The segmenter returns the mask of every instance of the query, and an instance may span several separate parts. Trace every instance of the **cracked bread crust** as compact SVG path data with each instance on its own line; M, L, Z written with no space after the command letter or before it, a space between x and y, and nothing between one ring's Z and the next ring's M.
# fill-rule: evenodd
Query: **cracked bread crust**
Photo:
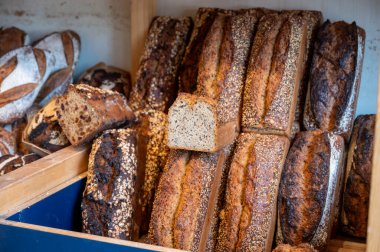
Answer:
M374 139L376 115L363 115L356 118L351 139L347 162L346 175L344 183L343 202L342 214L341 215L342 231L349 235L362 238L366 238L367 230L370 186L372 167L373 166L372 162L374 151Z
M276 220L276 212L277 192L282 170L289 144L289 140L285 136L265 135L253 133L242 133L239 137L230 169L228 178L225 202L225 206L220 214L221 222L219 228L219 233L216 251L267 251L271 248Z
M308 130L320 129L330 131L343 136L348 143L352 129L356 110L357 98L359 90L364 51L365 37L365 33L363 29L357 26L355 22L351 24L341 21L333 23L326 21L322 26L317 36L311 69L309 86L306 100L304 116L304 127Z
M83 225L83 232L103 236L128 240L137 240L139 233L139 221L136 219L138 204L137 198L139 194L138 159L137 135L135 131L130 129L106 130L93 144L89 159L89 168L87 181L81 204Z

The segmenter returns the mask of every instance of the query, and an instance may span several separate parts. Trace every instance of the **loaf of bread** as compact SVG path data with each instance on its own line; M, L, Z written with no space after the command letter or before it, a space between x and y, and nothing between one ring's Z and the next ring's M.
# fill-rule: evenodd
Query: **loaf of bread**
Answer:
M223 149L215 153L193 152L182 150L171 150L168 160L158 186L154 203L150 227L149 236L153 244L185 250L196 251L210 251L213 241L208 240L213 238L212 234L216 224L214 216L216 210L218 213L217 205L222 176L223 172L227 169L229 157L232 152L232 146L228 146Z
M24 46L28 44L29 42L29 38L27 34L22 30L16 27L12 27L6 28L0 27L0 57L1 57L5 54L13 50Z
M34 153L30 153L32 154L22 155L15 154L11 155L5 155L0 157L0 176L15 170L27 164L39 159L41 157L40 156Z
M17 149L16 136L6 129L2 127L0 127L0 157L6 155L11 155L16 153Z
M170 148L212 152L216 151L227 145L231 144L236 138L240 130L241 103L244 81L251 43L253 39L255 27L261 12L244 11L231 15L219 12L209 30L204 42L198 65L198 83L197 88L193 95L181 93L169 111L168 144Z
M206 41L206 37L218 13L228 13L231 11L214 8L199 8L196 14L196 17L194 23L194 28L191 34L190 40L188 44L179 69L178 79L179 83L179 92L193 93L196 89L197 85L197 81L194 77L198 76L198 64L202 51L203 45Z
M268 133L284 134L290 136L294 118L299 86L302 77L303 69L306 38L306 28L303 18L297 15L292 15L275 13L273 14L265 15L260 21L251 51L245 84L243 104L242 127L244 132L257 131Z
M353 125L359 89L364 52L365 36L365 31L354 23L349 24L342 21L334 23L326 21L318 32L317 39L315 45L306 100L303 123L307 130L319 129L333 132L343 136L348 143L350 137Z
M186 47L186 44L192 28L192 21L190 17L178 18L160 16L153 20L149 30L145 44L144 52L140 60L139 68L137 73L136 82L133 84L130 96L129 103L133 110L155 109L167 113L168 109L172 104L177 96L178 88L177 77L178 79L178 69Z
M367 233L368 214L369 206L369 197L372 167L372 163L374 151L374 140L376 115L361 115L355 120L353 132L351 138L347 161L346 174L344 181L343 204L341 217L342 229L343 232L352 236L363 238L365 238Z
M294 121L291 135L294 139L295 134L301 130L303 110L305 105L307 86L309 80L309 76L311 61L312 59L315 40L318 30L323 20L322 12L318 11L296 10L292 10L290 11L284 11L289 15L297 15L301 17L305 23L306 27L306 47L304 56L302 78L299 86L299 90L296 108Z
M344 140L341 136L330 133L317 130L301 132L297 134L287 157L282 175L278 200L278 215L277 244L286 243L294 246L303 243L309 243L318 250L324 250L331 235L331 230L338 210L339 198L341 191L341 184L343 176Z
M242 133L239 137L230 169L228 177L227 187L225 201L225 206L220 215L221 220L219 228L219 233L217 246L215 251L271 251L276 221L276 213L277 195L282 169L289 146L289 141L285 136L271 135L265 135L254 133Z
M139 152L138 145L138 138L136 132L130 129L106 130L100 137L95 140L89 157L88 172L86 185L81 204L83 231L91 234L127 240L137 240L139 232L139 227L141 219L139 215L139 205L138 198L141 175L138 169Z
M73 73L79 58L81 44L79 35L73 31L69 30L61 32L55 32L35 42L33 47L49 51L54 55L56 60L52 73L45 82L36 100L36 102L43 106L49 102L52 97L63 94L67 88L69 84L73 82Z
M169 153L169 149L166 145L166 138L167 115L163 112L152 110L146 111L136 111L137 122L134 127L138 133L139 139L139 149L146 154L144 160L139 164L145 172L140 198L142 210L142 216L144 216L140 229L140 234L143 235L147 234L149 229L149 223L155 194L158 183L167 160L167 157Z
M0 58L0 70L1 74L0 83L0 124L10 123L24 116L26 111L33 103L42 87L43 84L54 68L56 61L53 54L47 51L34 48L27 46L11 51Z
M126 71L119 68L107 65L104 62L100 62L85 71L78 79L75 83L87 84L91 86L110 90L115 91L124 94L128 99L131 87L130 72Z
M292 246L288 244L281 244L275 248L272 252L318 252L318 251L314 249L311 245L306 243L303 243L297 246Z
M23 140L33 144L50 152L54 152L63 148L71 144L63 132L61 127L58 122L57 113L56 98L53 98L45 107L38 111L28 122L23 134Z
M64 95L57 98L57 106L56 104L58 122L66 136L72 145L77 146L84 143L88 143L104 130L118 127L127 122L135 119L134 114L128 106L126 99L123 95L117 92L92 87L85 84L81 84L77 85L69 85L67 92Z

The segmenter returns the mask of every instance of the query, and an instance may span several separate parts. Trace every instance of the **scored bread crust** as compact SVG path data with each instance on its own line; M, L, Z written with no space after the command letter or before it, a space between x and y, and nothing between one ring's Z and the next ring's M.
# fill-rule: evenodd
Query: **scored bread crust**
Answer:
M78 85L69 85L67 92L64 95L57 98L57 113L58 121L64 133L72 145L77 146L90 141L100 133L105 130L119 126L126 122L133 121L135 117L134 114L128 106L125 97L120 93L92 87L85 84L80 84Z
M219 228L219 233L216 251L267 251L271 249L276 219L275 215L276 211L277 192L281 174L282 167L284 163L289 145L289 140L283 136L256 134L258 133L242 133L239 137L229 173L225 202L225 206L220 215L221 221Z
M141 57L137 74L136 81L133 85L130 96L130 105L133 110L153 109L161 111L166 113L168 109L174 101L177 94L178 88L177 84L178 70L181 61L185 50L187 41L192 27L192 21L190 17L177 18L164 16L160 16L155 18L152 22L145 42L144 53Z
M365 37L365 31L354 23L348 24L342 21L333 23L326 21L319 31L315 45L309 83L308 87L303 120L304 127L308 130L320 129L330 131L343 136L348 143L353 126L358 94L360 86L360 79L364 53Z
M306 27L301 17L295 15L277 14L278 13L264 16L260 23L252 49L249 66L247 72L246 84L244 94L242 123L243 131L247 132L254 130L269 133L275 133L290 136L295 110L302 70L302 65L304 58L304 54L306 39Z
M286 243L293 245L298 245L305 242L309 243L318 250L322 250L326 248L327 242L330 238L335 219L339 206L343 172L344 140L341 136L330 133L317 130L318 131L307 131L298 133L290 150L284 167L284 171L282 175L278 200L278 217L277 244Z
M16 153L17 152L17 148L16 137L14 133L8 131L4 128L0 126L0 157L6 155L12 155Z
M22 30L16 27L10 27L6 28L0 27L0 57L9 52L13 50L24 46L28 44L29 42L29 38L27 34Z
M341 216L342 230L346 234L357 237L365 238L367 233L368 218L369 200L370 185L373 162L372 162L374 151L374 139L376 115L361 115L356 118L354 125L353 132L351 137L347 160L346 173L344 180L343 204Z

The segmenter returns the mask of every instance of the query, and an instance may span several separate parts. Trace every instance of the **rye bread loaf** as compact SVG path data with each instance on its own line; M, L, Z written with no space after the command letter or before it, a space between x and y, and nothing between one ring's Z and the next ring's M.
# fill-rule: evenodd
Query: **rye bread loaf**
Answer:
M341 136L330 133L317 130L318 131L311 131L299 132L296 136L287 157L282 175L278 200L278 215L277 244L286 243L294 246L303 243L309 243L318 250L322 250L326 248L327 243L330 238L333 224L338 211L338 207L343 175L344 141Z
M289 145L289 141L285 136L269 135L265 135L254 133L242 133L239 137L230 169L228 177L227 187L224 208L220 214L221 222L220 221L218 241L215 251L271 251L276 221L276 215L277 193L281 175L282 168L285 160Z
M306 243L303 243L297 246L292 246L288 244L281 244L275 248L272 252L318 252L318 251L314 249L311 245Z
M87 233L126 240L136 240L138 239L141 216L139 216L139 204L138 199L141 182L141 174L138 168L139 156L141 152L138 147L138 137L136 131L129 129L113 129L106 131L98 138L94 142L89 158L87 181L81 204L82 214L82 231Z
M294 118L299 86L302 76L306 38L306 27L304 21L300 16L275 13L273 14L265 15L260 21L253 45L251 51L245 84L243 103L242 128L244 132L257 131L268 133L284 134L290 136Z
M22 30L16 27L10 27L6 28L0 27L0 57L9 52L13 50L24 46L28 44L29 42L29 38L27 34Z
M118 127L127 122L134 120L135 116L128 106L126 99L123 95L117 92L92 87L85 84L80 84L78 85L69 85L67 92L64 95L57 98L57 116L59 125L61 126L64 133L72 145L76 146L89 142L104 130Z
M162 246L186 250L197 251L205 251L206 249L212 249L213 241L209 241L214 237L212 234L217 224L216 219L212 217L220 210L217 209L219 192L221 188L221 180L223 176L223 172L227 169L229 157L232 152L232 146L228 146L223 149L214 153L210 153L194 152L182 150L171 150L168 160L158 186L154 203L150 227L149 236L152 243Z
M11 51L0 58L0 124L10 123L24 116L28 108L31 107L41 89L43 84L54 68L56 61L53 54L47 51L27 46Z
M117 91L123 94L128 98L130 93L131 85L130 73L129 72L116 67L107 65L103 62L100 62L85 71L78 79L76 83L86 84L95 87L108 90Z
M178 89L178 85L177 81L178 75L178 69L186 47L186 44L192 28L192 21L190 17L176 18L164 16L159 16L153 20L149 30L145 44L144 52L140 59L139 68L137 72L136 82L133 83L129 101L131 107L134 111L148 109L155 109L167 113L168 109L174 101L177 95Z
M197 88L193 95L181 93L169 111L168 144L170 148L194 150L199 151L214 152L231 143L235 140L240 130L241 103L244 81L249 52L259 14L252 10L248 11L242 11L233 15L218 12L205 39L198 63L198 83Z
M66 90L69 84L73 82L73 74L79 58L81 43L79 35L73 31L69 30L61 32L54 32L33 43L34 48L50 51L55 57L56 61L54 67L51 71L52 72L44 84L36 100L36 102L43 106L49 102L52 97L63 94Z
M350 146L347 159L346 174L344 181L343 204L341 216L342 230L346 234L357 237L365 238L367 233L368 214L369 206L369 199L371 176L373 164L374 144L374 140L376 115L361 115L355 120L353 132L351 137Z
M147 235L149 228L149 223L151 215L154 198L157 186L168 157L169 149L166 145L166 137L167 115L161 111L150 110L146 111L135 111L137 122L133 127L137 131L139 138L139 147L146 155L143 161L139 164L145 171L144 180L139 198L141 202L142 213L143 219L140 228L140 235Z
M28 120L28 124L25 128L23 135L23 140L27 142L31 143L41 148L50 152L54 152L63 148L71 144L63 132L61 127L58 122L57 113L57 109L56 98L54 98L33 116Z
M333 23L326 21L322 26L318 33L315 45L306 100L303 123L305 128L309 130L319 129L329 131L343 136L346 142L348 142L352 130L360 85L361 73L364 53L365 37L365 31L354 23L350 24L341 21Z
M23 155L16 154L10 155L5 155L0 157L0 176L15 170L27 164L39 159L41 157L37 154L33 153L29 154Z

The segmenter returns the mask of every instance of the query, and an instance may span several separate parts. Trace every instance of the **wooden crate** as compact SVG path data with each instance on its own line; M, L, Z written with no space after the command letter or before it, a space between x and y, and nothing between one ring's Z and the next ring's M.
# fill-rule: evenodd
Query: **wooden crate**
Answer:
M72 227L66 223L59 223L60 217L49 212L52 207L58 211L73 207L75 197L80 198L81 191L86 175L89 146L75 148L70 146L25 166L15 171L0 177L0 251L23 251L30 248L40 251L51 251L53 246L54 251L103 251L107 250L118 251L179 251L174 249L170 249L146 244L96 236L68 230ZM380 209L380 199L376 197L376 192L380 187L380 157L374 154L374 164L373 168L367 244L357 242L341 237L330 241L328 251L380 251L380 219L376 215L376 209ZM132 76L134 77L138 67L139 58L143 50L144 41L151 20L156 12L156 0L131 0L131 18ZM380 152L380 124L377 122L375 140L375 153ZM378 101L378 109L380 106L380 101ZM376 118L379 123L380 118ZM28 216L32 216L30 220Z

